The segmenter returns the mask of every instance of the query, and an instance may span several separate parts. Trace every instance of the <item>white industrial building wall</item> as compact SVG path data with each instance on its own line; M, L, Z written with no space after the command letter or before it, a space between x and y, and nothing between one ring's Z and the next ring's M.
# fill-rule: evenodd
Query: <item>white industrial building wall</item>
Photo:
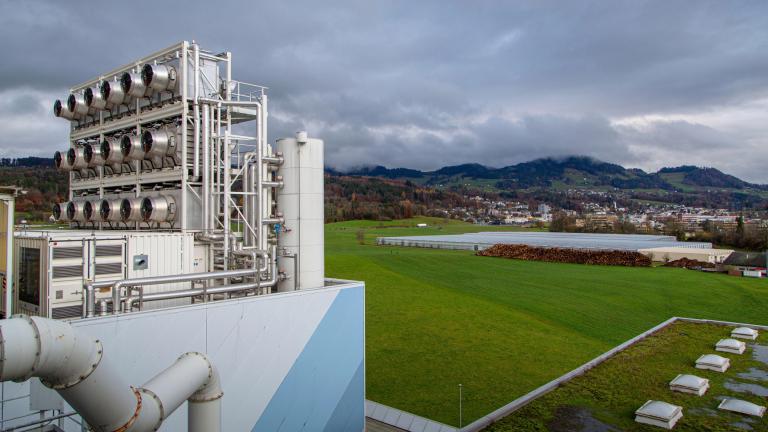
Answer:
M102 341L105 353L124 374L125 381L137 387L169 365L182 353L192 351L206 352L220 372L223 390L223 431L362 431L364 427L364 283L355 282L322 288L113 316L75 321L71 323ZM182 406L164 424L160 431L186 431L186 406ZM18 409L28 409L28 404L22 398L14 405L6 404L4 414L5 419L22 414ZM24 393L22 384L3 383L8 393ZM65 422L65 430L80 431L71 422Z
M204 271L192 268L194 259L194 238L193 233L142 233L142 235L136 235L128 236L126 258L128 278L137 278L177 274L185 274ZM149 285L144 288L146 293L188 289L189 283L182 283L155 285ZM153 302L146 305L149 309L182 305L191 303L189 298ZM147 255L148 263L146 270L135 270L133 266L134 257L139 255Z

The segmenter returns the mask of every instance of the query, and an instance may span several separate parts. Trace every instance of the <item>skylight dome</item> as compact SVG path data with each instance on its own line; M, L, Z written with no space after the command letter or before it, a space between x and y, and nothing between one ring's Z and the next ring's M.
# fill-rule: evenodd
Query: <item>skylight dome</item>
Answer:
M744 400L728 398L723 400L719 405L718 409L730 411L753 416L762 417L766 411L766 407L755 404Z
M730 360L721 356L714 354L706 354L699 357L696 361L696 368L701 369L711 370L719 372L725 372L730 366Z
M736 340L737 339L728 338L726 339L720 339L715 346L715 351L726 352L736 354L743 354L746 348L746 344L744 342Z
M759 334L757 330L747 327L739 327L734 329L731 333L731 337L736 338L754 340L756 340Z
M661 427L667 429L672 429L679 419L683 417L682 411L682 407L670 404L665 402L649 400L635 412L636 416L635 421L639 423Z
M705 394L709 387L709 380L697 376L691 375L680 374L669 383L670 390L675 391L692 394L695 394L701 396Z

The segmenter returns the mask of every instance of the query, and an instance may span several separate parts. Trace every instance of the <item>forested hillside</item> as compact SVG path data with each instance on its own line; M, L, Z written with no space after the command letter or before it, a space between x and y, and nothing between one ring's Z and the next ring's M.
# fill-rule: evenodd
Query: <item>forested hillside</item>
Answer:
M377 178L354 177L326 174L325 183L325 214L328 222L356 219L384 220L422 215L440 215L435 209L471 204L460 194L417 185L410 182ZM54 169L52 159L24 158L22 159L0 159L0 184L21 186L27 193L17 199L18 216L32 221L47 221L53 203L66 200L68 184L67 175Z

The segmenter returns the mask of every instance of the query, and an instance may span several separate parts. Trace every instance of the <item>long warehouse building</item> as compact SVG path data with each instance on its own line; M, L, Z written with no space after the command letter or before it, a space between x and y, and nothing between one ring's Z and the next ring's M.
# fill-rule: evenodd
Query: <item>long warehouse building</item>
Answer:
M713 244L706 242L679 242L672 236L654 235L575 233L538 232L480 232L452 235L404 236L400 237L377 237L377 245L399 246L464 250L482 250L497 244L519 244L537 247L544 247L578 249L635 251L659 247L711 248Z

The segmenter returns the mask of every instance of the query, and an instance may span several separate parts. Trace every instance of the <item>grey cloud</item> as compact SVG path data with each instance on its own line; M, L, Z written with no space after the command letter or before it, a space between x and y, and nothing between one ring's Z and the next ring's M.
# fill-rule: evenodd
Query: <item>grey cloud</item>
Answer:
M693 3L677 1L583 1L391 2L328 1L264 2L225 0L215 4L133 1L130 8L110 2L29 0L22 2L0 2L0 40L6 41L4 62L0 63L0 92L36 89L39 102L46 107L73 85L181 39L197 39L206 49L233 51L236 78L270 86L272 113L270 135L275 138L305 127L328 142L328 163L339 166L376 164L431 168L454 163L479 162L497 166L542 156L585 154L606 160L648 168L658 165L661 157L673 157L666 145L735 149L768 133L768 127L751 124L740 131L720 129L708 124L659 124L643 132L612 125L623 117L709 113L752 104L768 95L768 2L747 0L736 4L710 0ZM5 153L23 154L29 150L17 143L30 140L51 151L67 140L56 126L46 126L25 137L0 137L0 147ZM22 99L11 112L0 111L0 121L32 122L35 103ZM733 174L754 175L746 166L734 166ZM704 164L719 166L722 159L703 160ZM754 148L762 157L768 149ZM34 118L45 125L52 119Z

